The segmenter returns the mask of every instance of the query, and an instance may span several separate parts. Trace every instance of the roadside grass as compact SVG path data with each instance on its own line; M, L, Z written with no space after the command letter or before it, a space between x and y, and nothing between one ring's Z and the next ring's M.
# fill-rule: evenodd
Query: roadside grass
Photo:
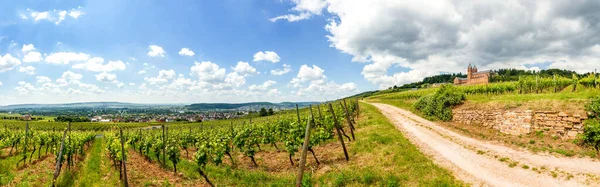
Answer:
M517 136L502 133L497 130L475 125L467 125L454 122L438 122L436 123L454 132L474 138L487 141L493 141L515 149L526 149L534 153L538 153L541 152L553 154L558 156L573 157L581 157L598 158L593 148L580 146L577 140L562 140L548 135L543 130Z
M351 142L346 142L349 151L350 161L337 163L323 164L317 169L309 167L305 169L304 186L310 186L435 186L467 186L462 182L456 179L451 172L436 165L413 145L374 106L368 104L360 103L361 113L355 132L356 140ZM233 167L228 164L217 166L210 164L205 168L210 181L219 186L293 186L296 176L296 170L290 171L274 172L261 166L254 168ZM179 175L184 179L183 184L192 183L190 184L204 183L204 179L196 171L197 167L194 162L183 158L177 165ZM164 168L168 172L172 172L172 162L168 162ZM341 149L336 155L328 158L344 158ZM159 164L156 157L151 157L155 164ZM265 149L271 146L260 146ZM323 158L318 151L317 156ZM338 143L333 139L331 143ZM287 162L286 159L279 162ZM268 158L256 158L260 159L270 159ZM328 160L321 160L324 163Z

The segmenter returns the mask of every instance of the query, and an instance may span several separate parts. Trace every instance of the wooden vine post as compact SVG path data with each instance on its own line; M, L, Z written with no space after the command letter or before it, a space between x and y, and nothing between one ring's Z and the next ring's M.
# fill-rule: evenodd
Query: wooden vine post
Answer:
M317 110L319 114L319 119L322 120L323 120L322 114L321 111L320 107L321 109L320 105L317 105Z
M352 114L349 112L346 102L345 98L343 101L343 105L344 105L343 107L345 111L348 122L352 130L356 130L355 129L354 123L352 123ZM354 137L353 138L354 140Z
M166 158L165 160L166 154L166 141L165 130L165 126L163 123L162 128L162 133L163 149L163 164L166 165Z
M309 146L310 137L310 133L311 125L314 119L313 117L311 121L311 119L307 120L307 124L306 129L304 141L302 149L300 162L297 179L296 182L296 187L300 187L302 186L302 182L303 174L306 162L307 151Z
M354 130L352 129L354 129L351 121L349 117L348 112L345 107L343 103L341 102L340 101L340 106L341 106L343 110L344 109L346 115L345 116L348 124L350 128L349 128L351 133L352 139L355 140L354 132L353 132Z
M596 68L594 71L594 88L597 88L597 77Z
M298 104L296 104L297 117L298 123L299 125L301 122L300 117Z
M27 121L26 123L26 127L25 140L23 152L23 158L18 162L17 163L17 168L19 164L22 160L23 161L23 165L25 165L27 157L27 150L28 150L27 148L29 136L29 126Z
M56 163L56 168L54 173L52 182L52 186L55 186L55 183L58 176L59 176L62 165L63 150L64 150L65 139L67 135L68 128L66 129L65 129L61 143L61 145L59 151L58 159Z
M357 115L356 113L357 117L356 115L357 122L358 121L360 114L360 110L359 99L357 96L356 103L356 109L357 113L356 111Z
M120 139L121 147L122 165L121 169L122 169L124 185L126 187L128 187L128 181L127 174L126 161L125 152L126 150L124 148L124 141L122 129L120 129Z
M342 146L346 160L347 162L349 159L349 158L345 144L341 133L340 126L338 123L337 119L335 115L335 113L331 104L331 103L328 104L330 112L331 113L334 120L334 126L335 126L338 137L338 139L340 142Z

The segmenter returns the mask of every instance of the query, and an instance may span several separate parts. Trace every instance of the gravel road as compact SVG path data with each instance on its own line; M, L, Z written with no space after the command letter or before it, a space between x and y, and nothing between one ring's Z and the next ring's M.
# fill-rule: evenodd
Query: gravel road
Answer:
M585 158L574 158L558 157L546 154L537 154L524 150L517 150L500 145L467 137L449 130L435 123L422 118L410 112L387 104L370 103L375 106L414 144L424 153L429 156L439 165L448 169L454 173L456 177L475 186L600 186L600 162Z

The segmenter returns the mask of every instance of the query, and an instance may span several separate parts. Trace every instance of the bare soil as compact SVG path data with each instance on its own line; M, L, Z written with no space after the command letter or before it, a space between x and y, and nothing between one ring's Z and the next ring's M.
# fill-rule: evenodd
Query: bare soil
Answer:
M132 186L164 186L164 182L167 181L171 184L173 184L176 186L183 186L182 183L183 179L180 175L176 175L174 172L166 170L160 167L158 163L153 163L142 156L138 153L132 150L129 150L127 164L127 172L129 184ZM116 175L118 175L118 171L115 171Z
M436 163L450 170L460 179L476 186L600 186L600 162L585 158L569 158L537 154L524 150L517 150L490 142L475 139L456 133L407 111L385 104L373 103L400 131L406 135L408 139L427 155L431 156Z

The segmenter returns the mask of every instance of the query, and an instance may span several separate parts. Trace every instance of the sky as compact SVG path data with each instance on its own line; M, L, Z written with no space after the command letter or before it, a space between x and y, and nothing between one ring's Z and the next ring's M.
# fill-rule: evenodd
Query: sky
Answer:
M425 76L464 72L468 64L477 65L479 70L506 68L536 70L554 68L575 70L580 73L589 72L600 67L600 1L566 0L547 1L515 0L464 1L460 0L407 1L397 0L225 0L136 1L106 0L62 1L27 1L0 1L0 105L28 103L57 103L107 101L142 103L172 103L281 101L325 101L359 93L422 80Z

